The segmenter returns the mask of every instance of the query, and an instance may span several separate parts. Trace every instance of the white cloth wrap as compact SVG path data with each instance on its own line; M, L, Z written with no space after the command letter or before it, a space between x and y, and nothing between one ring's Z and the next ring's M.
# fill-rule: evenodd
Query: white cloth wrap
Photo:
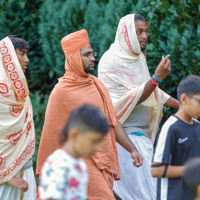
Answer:
M18 173L21 168L27 163L34 153L35 149L35 132L34 128L32 107L31 102L29 96L29 92L25 76L22 70L15 51L14 47L12 43L8 37L7 37L0 41L0 184L4 183L10 180L14 175Z
M135 29L134 14L131 14L124 17L120 20L116 34L115 42L113 43L108 51L104 53L99 63L98 70L98 75L100 80L104 83L108 90L115 108L119 121L123 124L134 108L136 106L142 95L145 87L146 82L150 80L150 74L147 66L145 57L141 50L137 37ZM152 120L149 129L152 142L153 144L154 142L158 126L160 121L162 117L162 112L163 104L168 100L169 96L157 87L152 94L141 104L148 106L152 108Z
M143 158L143 164L140 168L135 168L133 165L133 161L131 157L129 152L125 150L122 146L118 144L118 151L119 165L121 180L117 181L114 181L114 191L121 199L126 200L155 200L156 198L156 179L152 178L150 170L151 166L151 162L153 154L153 146L151 140L146 136L137 136L130 134L128 136L129 138L135 146Z

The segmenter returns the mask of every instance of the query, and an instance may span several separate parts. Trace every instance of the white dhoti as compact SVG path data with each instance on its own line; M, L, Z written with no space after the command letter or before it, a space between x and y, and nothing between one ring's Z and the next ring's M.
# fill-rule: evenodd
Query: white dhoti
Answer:
M21 190L17 188L11 186L6 183L0 185L0 200L35 200L37 199L36 194L36 186L34 174L33 169L33 167L31 167L29 168L24 170L24 172L23 179L27 182L29 186L28 187L28 191L27 191L21 195ZM20 172L19 172L14 176L19 177L20 177Z
M151 164L153 152L153 146L151 140L146 136L137 136L130 134L128 134L129 139L131 140L143 158L143 164L142 166L138 168L134 167L132 163L133 161L131 157L129 152L124 149L121 145L117 144L118 152L119 165L121 180L117 181L114 182L114 192L123 200L155 200L156 198L156 179L152 178L150 168L151 170Z

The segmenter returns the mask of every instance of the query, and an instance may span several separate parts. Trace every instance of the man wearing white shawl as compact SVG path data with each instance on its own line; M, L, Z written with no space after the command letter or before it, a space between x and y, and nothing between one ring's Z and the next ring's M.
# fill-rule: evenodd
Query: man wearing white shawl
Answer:
M122 200L155 200L156 196L156 190L155 181L152 177L150 171L151 162L153 151L153 145L156 135L158 125L162 117L162 109L164 104L173 107L178 108L179 104L177 100L164 93L158 86L169 73L171 69L171 61L169 60L169 56L163 57L156 70L153 77L151 78L146 62L145 56L142 52L146 47L148 28L144 18L139 15L131 14L124 17L120 20L116 34L115 41L107 52L102 57L99 63L98 72L99 78L105 85L109 92L118 117L130 139L134 144L143 158L143 165L139 168L134 168L132 165L131 159L126 150L124 150L118 143L118 155L121 179L120 181L115 181L114 186L114 191Z
M36 188L34 174L32 164L32 156L35 150L35 132L34 128L32 107L29 95L28 87L24 73L27 67L28 60L27 53L29 46L27 42L23 39L15 36L8 36L0 41L0 199L5 200L36 200Z

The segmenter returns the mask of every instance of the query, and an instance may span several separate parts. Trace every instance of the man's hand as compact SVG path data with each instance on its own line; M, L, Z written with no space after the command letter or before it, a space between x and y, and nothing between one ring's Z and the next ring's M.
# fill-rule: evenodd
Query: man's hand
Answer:
M135 146L129 138L123 128L120 122L118 122L116 126L116 138L117 142L129 152L131 153L131 156L134 161L133 164L135 167L139 167L141 166L143 162L143 158L141 156L138 152Z
M169 56L171 55L168 55L164 58L162 55L162 59L156 69L154 74L158 79L162 80L167 77L168 73L169 74L171 70L171 61L169 60Z
M131 156L134 161L133 164L135 167L140 167L143 163L143 159L141 155L140 155L138 151L134 150L136 151L131 152Z
M14 187L19 188L22 192L26 192L28 189L28 183L24 180L21 178L16 177L14 176L10 181L10 183L9 184Z

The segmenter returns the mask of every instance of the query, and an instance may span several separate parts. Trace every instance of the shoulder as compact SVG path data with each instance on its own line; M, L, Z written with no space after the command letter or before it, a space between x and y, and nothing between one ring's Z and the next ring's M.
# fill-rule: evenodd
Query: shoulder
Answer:
M174 137L173 137L175 132L176 122L177 124L178 120L175 116L171 115L162 127L156 146L153 159L153 162L163 162L168 163L170 155L170 150L172 146L173 149L173 143Z
M108 95L109 93L107 88L100 78L98 78L92 75L93 79L99 84L99 87L100 85L104 92L106 92Z
M178 118L177 118L173 115L169 117L167 121L166 121L162 127L161 132L161 133L165 133L165 134L176 129L176 125L177 126L179 122Z
M113 65L117 64L118 62L118 61L117 57L113 54L111 54L113 53L109 50L105 52L102 56L99 62L98 67L98 72L104 72L108 70L111 70Z
M59 149L57 150L50 155L45 162L44 166L42 167L45 168L52 168L52 170L57 170L59 168L66 167L70 165L70 159L68 155L63 150Z
M99 66L100 65L106 61L108 60L106 59L110 57L110 51L108 49L102 56L99 62Z
M157 145L158 148L156 149L163 148L164 148L168 139L169 137L170 139L172 135L173 137L176 129L176 124L178 121L178 119L174 116L173 115L168 118L168 119L164 124L161 129L158 140Z

